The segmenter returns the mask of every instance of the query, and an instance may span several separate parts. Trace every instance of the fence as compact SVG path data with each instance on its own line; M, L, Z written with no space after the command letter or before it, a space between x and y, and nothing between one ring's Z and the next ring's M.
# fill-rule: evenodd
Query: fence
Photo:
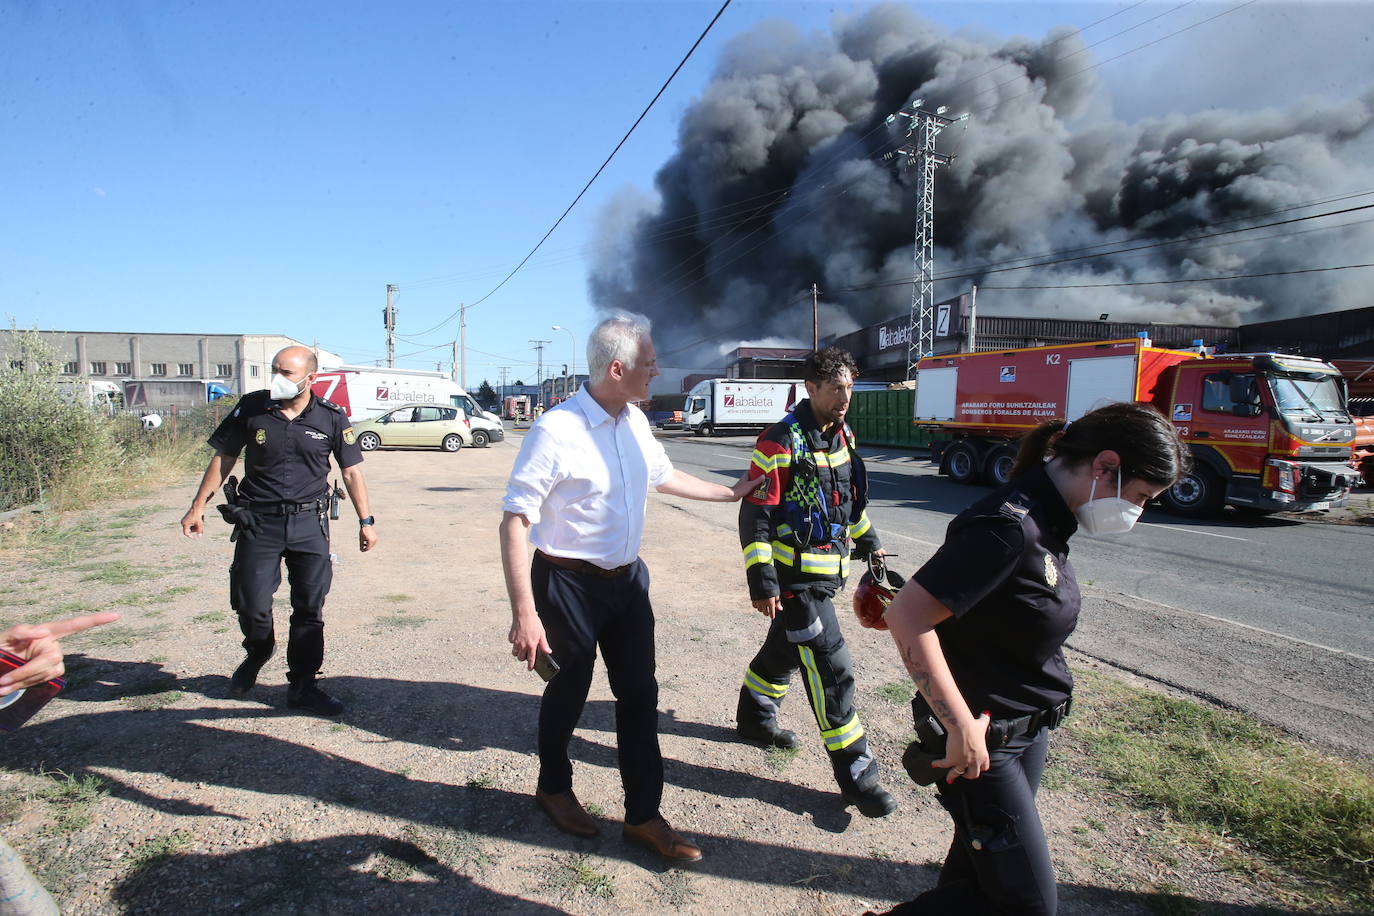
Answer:
M916 428L911 424L914 413L914 389L906 388L874 391L856 391L852 399L848 421L860 444L921 449L929 447L931 440L930 432Z

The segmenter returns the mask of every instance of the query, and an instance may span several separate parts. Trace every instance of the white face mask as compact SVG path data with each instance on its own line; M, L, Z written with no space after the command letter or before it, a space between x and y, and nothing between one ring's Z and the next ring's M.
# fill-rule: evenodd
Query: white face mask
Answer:
M1143 507L1121 498L1121 476L1118 472L1117 496L1094 499L1096 482L1096 478L1093 479L1089 500L1074 511L1081 527L1087 533L1100 535L1119 534L1129 532L1143 512Z
M288 401L296 397L303 390L304 386L295 384L280 373L274 373L272 377L269 390L272 398L278 401Z

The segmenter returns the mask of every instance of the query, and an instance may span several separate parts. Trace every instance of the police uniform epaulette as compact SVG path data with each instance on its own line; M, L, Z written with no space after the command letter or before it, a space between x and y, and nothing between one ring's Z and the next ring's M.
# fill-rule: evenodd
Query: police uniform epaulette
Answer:
M1031 508L1031 501L1025 494L1015 493L999 507L999 514L1018 521L1023 520Z
M338 405L327 399L317 396L317 402L325 407L333 410L342 414L343 409Z

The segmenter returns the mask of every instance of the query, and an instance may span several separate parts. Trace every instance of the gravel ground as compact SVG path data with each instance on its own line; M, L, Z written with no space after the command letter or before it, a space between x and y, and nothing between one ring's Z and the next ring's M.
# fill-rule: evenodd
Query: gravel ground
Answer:
M798 683L783 722L811 740L792 758L734 742L733 711L742 669L763 635L765 622L749 608L736 546L733 508L651 496L644 555L654 578L668 820L700 842L706 858L693 867L670 867L619 837L622 798L615 764L613 706L603 674L598 676L573 749L578 793L603 823L601 837L585 841L557 833L534 806L534 728L540 681L511 660L496 534L499 499L516 448L507 444L450 455L420 450L373 453L365 464L382 541L375 554L359 555L347 520L337 526L342 557L327 610L326 688L349 705L338 722L287 713L281 652L245 701L228 698L227 676L242 655L227 599L228 531L212 514L206 539L186 541L176 525L193 490L192 481L69 520L75 530L61 539L0 555L0 618L8 622L109 607L125 612L121 623L70 640L70 690L0 746L0 826L70 913L210 913L853 913L907 899L932 884L949 841L950 825L930 793L907 782L897 762L910 730L907 681L886 634L847 627L858 671L860 713L901 807L889 818L868 821L839 800ZM1191 843L1158 812L1138 810L1086 768L1068 730L1056 745L1042 798L1066 914L1175 912L1258 913L1275 900L1284 875L1236 868L1236 852L1223 843Z

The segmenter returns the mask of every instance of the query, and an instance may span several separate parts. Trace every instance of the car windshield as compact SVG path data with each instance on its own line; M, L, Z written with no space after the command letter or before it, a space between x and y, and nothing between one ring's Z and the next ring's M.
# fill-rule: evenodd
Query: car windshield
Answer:
M1333 419L1347 416L1339 389L1333 376L1314 378L1280 375L1276 375L1270 378L1276 403L1281 413L1288 415L1304 415Z

